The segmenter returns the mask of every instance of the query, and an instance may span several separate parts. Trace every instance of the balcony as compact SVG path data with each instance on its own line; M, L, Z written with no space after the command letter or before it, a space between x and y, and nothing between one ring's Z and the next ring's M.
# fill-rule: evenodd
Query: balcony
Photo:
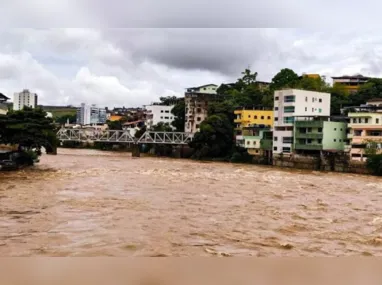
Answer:
M302 127L309 128L322 128L323 126L323 121L300 121L296 120L295 123L295 127L298 128Z
M321 150L323 149L323 145L321 144L295 144L295 149L298 150Z
M323 133L304 133L296 132L295 136L298 140L299 138L303 139L322 139L323 137Z

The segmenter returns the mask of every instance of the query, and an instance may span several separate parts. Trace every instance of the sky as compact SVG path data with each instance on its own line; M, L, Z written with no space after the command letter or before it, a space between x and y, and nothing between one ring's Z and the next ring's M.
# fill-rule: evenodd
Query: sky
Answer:
M78 105L82 102L111 107L119 106L132 107L145 105L158 100L160 96L183 96L185 88L212 83L235 82L245 68L258 72L258 80L269 81L281 68L291 68L297 73L318 73L328 77L360 73L366 76L382 76L382 34L376 29L360 29L355 19L367 20L370 25L378 25L378 2L363 1L361 6L352 0L322 1L275 0L263 1L200 1L150 0L130 1L77 0L57 1L45 0L11 1L0 0L2 14L0 34L0 92L12 98L14 93L26 89L38 93L40 105ZM305 28L293 28L298 25Z

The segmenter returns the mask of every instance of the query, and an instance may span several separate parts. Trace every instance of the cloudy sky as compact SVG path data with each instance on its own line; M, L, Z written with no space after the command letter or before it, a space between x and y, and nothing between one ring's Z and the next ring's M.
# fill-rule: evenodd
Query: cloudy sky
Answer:
M210 83L232 82L238 78L242 70L249 66L258 73L258 80L269 81L281 68L288 67L298 72L319 73L327 76L360 73L365 75L382 76L382 33L354 28L343 24L363 12L367 10L370 19L378 11L377 7L369 7L367 1L349 10L352 5L340 6L350 1L338 0L335 4L328 0L314 1L308 5L296 0L288 0L278 4L274 1L247 1L241 6L241 1L235 1L235 6L229 7L222 1L159 1L140 0L139 4L127 5L129 1L79 0L55 1L47 0L9 1L0 0L0 9L2 13L0 36L0 91L12 98L14 92L27 88L39 94L40 103L55 105L78 105L82 102L93 103L103 106L140 106L156 100L161 96L173 95L182 96L185 88ZM242 28L250 26L304 26L301 21L308 21L320 24L318 16L325 10L325 19L321 19L323 30L306 28ZM342 12L340 26L336 29L326 27L339 23L336 9ZM37 28L5 28L9 26ZM232 17L236 12L241 17ZM53 28L64 26L72 28ZM124 26L131 28L113 28ZM77 26L90 28L73 28Z

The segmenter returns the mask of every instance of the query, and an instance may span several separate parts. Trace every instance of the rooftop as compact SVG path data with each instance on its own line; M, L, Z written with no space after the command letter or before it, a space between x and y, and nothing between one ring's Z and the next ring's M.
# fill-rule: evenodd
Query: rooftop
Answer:
M368 77L361 75L363 74L357 74L353 75L346 75L334 77L331 78L333 79L369 79L372 77Z
M0 101L6 101L10 99L11 98L9 98L2 93L0 93Z
M215 87L219 86L215 84L208 84L204 85L196 87L190 87L185 89L198 89L203 88L209 86L217 86Z

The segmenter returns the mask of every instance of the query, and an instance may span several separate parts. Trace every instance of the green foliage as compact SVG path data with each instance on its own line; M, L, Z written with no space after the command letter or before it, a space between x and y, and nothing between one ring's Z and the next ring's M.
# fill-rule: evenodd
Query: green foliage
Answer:
M330 92L331 90L330 86L326 83L324 79L320 77L314 78L306 76L302 76L302 78L300 78L296 84L295 88L312 91L325 92Z
M56 136L56 128L51 118L46 118L46 112L39 108L35 109L25 107L24 110L15 111L11 111L6 115L0 117L0 142L4 144L18 145L27 149L45 147L48 153L55 153L58 143Z
M66 114L55 118L55 122L61 125L62 125L66 124L69 119L69 123L72 124L76 123L76 114Z
M349 95L349 99L351 103L352 106L359 106L360 104L364 104L369 100L375 98L382 98L382 79L374 78L373 78L359 88L358 92Z
M160 103L167 106L175 105L179 100L179 98L175 96L169 96L165 97L161 97L158 99L162 102Z
M295 88L296 86L299 82L299 76L292 70L288 68L284 68L278 73L273 77L270 88L272 89L270 90L277 90L283 88Z
M181 100L175 105L171 111L171 112L174 116L174 121L173 119L172 125L175 129L175 130L179 132L183 132L184 131L185 119L185 101L183 100Z
M203 121L200 127L200 132L196 133L194 138L190 145L194 150L193 158L200 159L205 158L224 157L230 155L231 150L233 145L233 129L232 122L228 119L226 115L222 114L209 116L205 121Z
M367 168L375 175L380 176L382 176L382 154L374 154L368 156L366 163Z

